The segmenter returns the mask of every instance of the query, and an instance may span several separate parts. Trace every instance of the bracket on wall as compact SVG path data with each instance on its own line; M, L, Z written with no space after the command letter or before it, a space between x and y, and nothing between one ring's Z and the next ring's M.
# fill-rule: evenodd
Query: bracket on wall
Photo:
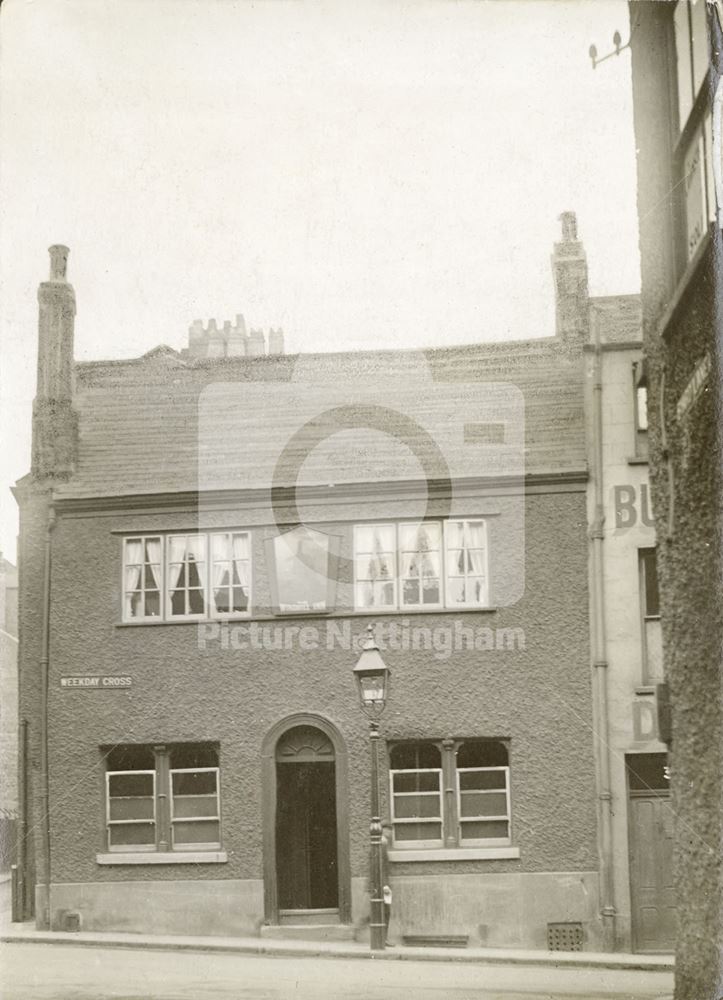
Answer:
M617 30L613 36L613 43L614 47L613 51L602 57L598 58L598 50L593 43L589 49L589 55L592 62L592 68L595 69L597 65L605 61L614 56L618 56L621 52L630 47L632 35L625 45L621 45L621 35Z

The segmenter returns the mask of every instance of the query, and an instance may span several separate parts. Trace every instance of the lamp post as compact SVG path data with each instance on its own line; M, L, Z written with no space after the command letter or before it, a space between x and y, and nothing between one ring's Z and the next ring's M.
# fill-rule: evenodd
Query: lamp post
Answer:
M386 927L385 922L382 877L382 832L379 801L378 766L379 719L384 709L389 689L390 671L383 660L375 640L373 625L367 627L367 636L357 663L353 669L358 686L362 709L369 720L371 760L370 882L371 911L370 916L370 946L373 951L385 949Z

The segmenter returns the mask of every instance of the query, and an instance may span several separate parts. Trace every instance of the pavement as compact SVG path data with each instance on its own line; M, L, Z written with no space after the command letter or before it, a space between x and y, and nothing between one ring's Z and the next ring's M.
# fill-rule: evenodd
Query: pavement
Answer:
M114 932L69 932L37 930L33 922L6 926L0 933L0 941L8 943L39 943L68 946L182 952L210 952L251 955L371 959L375 961L424 961L505 965L541 966L562 969L601 969L672 973L675 960L672 955L647 955L618 953L560 952L514 949L419 947L398 946L372 952L367 944L359 942L276 939L256 937L229 937L154 935Z

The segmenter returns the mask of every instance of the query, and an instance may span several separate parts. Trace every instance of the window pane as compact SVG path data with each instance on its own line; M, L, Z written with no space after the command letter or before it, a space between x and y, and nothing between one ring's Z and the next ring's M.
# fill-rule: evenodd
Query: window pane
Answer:
M108 780L109 794L111 798L118 797L138 797L153 796L154 788L154 774L137 773L139 774L127 773L125 774L110 774Z
M146 798L137 798L111 798L109 804L109 819L114 821L121 820L154 819L154 801L152 797Z
M179 744L172 747L170 757L172 770L195 768L217 768L219 761L218 747L211 744Z
M645 549L640 551L640 557L642 566L644 613L646 617L660 615L657 568L656 549Z
M355 604L357 608L369 608L373 606L374 596L373 585L369 582L359 582L356 587L356 595Z
M441 768L441 753L439 747L432 743L420 742L399 743L392 747L390 755L391 770L415 770L429 768L437 769Z
M647 386L639 386L636 390L637 422L637 429L643 431L648 429L647 398Z
M180 796L176 794L173 801L173 812L174 818L187 817L217 817L218 813L218 803L215 795L202 795Z
M676 48L679 117L681 132L685 125L693 103L690 45L690 34L688 6L687 2L678 2L674 15L675 44Z
M410 795L406 796L394 796L394 813L395 819L434 817L440 817L441 804L439 795L425 795L421 796Z
M231 559L231 546L230 535L227 533L218 533L212 535L212 546L211 544L212 557L214 561L227 561Z
M664 678L663 667L662 634L661 620L653 618L645 621L646 682L651 683L662 682Z
M175 795L207 795L216 793L217 777L217 771L201 771L199 772L172 772L173 791Z
M420 584L418 580L414 580L406 579L403 584L402 595L404 605L417 605L421 603L420 598Z
M473 790L483 790L506 789L506 771L502 770L485 771L467 771L459 773L460 788L462 791Z
M502 821L480 822L471 821L462 823L460 835L462 841L471 840L494 839L509 839L509 825L507 821Z
M508 762L508 751L504 743L496 740L465 740L459 748L457 754L457 768L506 766Z
M220 829L218 820L190 822L173 823L173 845L214 844L220 843Z
M408 792L433 791L438 791L440 787L440 771L408 771L410 772L397 773L393 774L393 788L395 793Z
M687 256L690 261L708 229L708 215L705 197L704 160L702 132L697 129L686 151L683 169L683 183L685 195L686 228L687 240Z
M155 848L155 828L152 823L144 824L113 825L108 828L109 834L109 846L137 846L141 845Z
M464 535L462 522L448 522L446 527L447 541L448 548L461 548L463 545L463 537Z
M146 746L130 745L121 745L109 748L105 754L106 765L108 772L117 772L133 770L143 770L152 771L155 766L155 758L152 748Z
M693 66L693 94L697 96L707 72L709 63L705 0L692 0L691 11Z
M475 816L507 816L507 798L505 792L465 792L460 796L461 817Z
M441 841L442 837L442 830L441 823L408 823L403 824L395 824L394 829L394 839L396 843L405 841L409 842L420 841Z

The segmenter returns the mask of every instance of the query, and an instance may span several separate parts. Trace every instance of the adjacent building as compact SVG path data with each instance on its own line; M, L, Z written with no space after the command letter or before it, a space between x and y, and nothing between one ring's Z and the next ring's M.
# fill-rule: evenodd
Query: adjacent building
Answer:
M664 734L671 745L671 790L675 821L675 889L679 904L676 958L676 999L685 1000L719 997L723 988L721 952L723 898L721 878L721 749L721 659L721 393L721 131L721 4L680 0L676 3L635 2L630 4L633 92L637 157L645 367L642 375L647 385L652 497L658 540L658 565L663 632L664 667L672 711L672 733Z
M18 757L18 718L17 623L18 583L16 567L0 554L0 871L7 871L14 856L18 807L17 761Z

